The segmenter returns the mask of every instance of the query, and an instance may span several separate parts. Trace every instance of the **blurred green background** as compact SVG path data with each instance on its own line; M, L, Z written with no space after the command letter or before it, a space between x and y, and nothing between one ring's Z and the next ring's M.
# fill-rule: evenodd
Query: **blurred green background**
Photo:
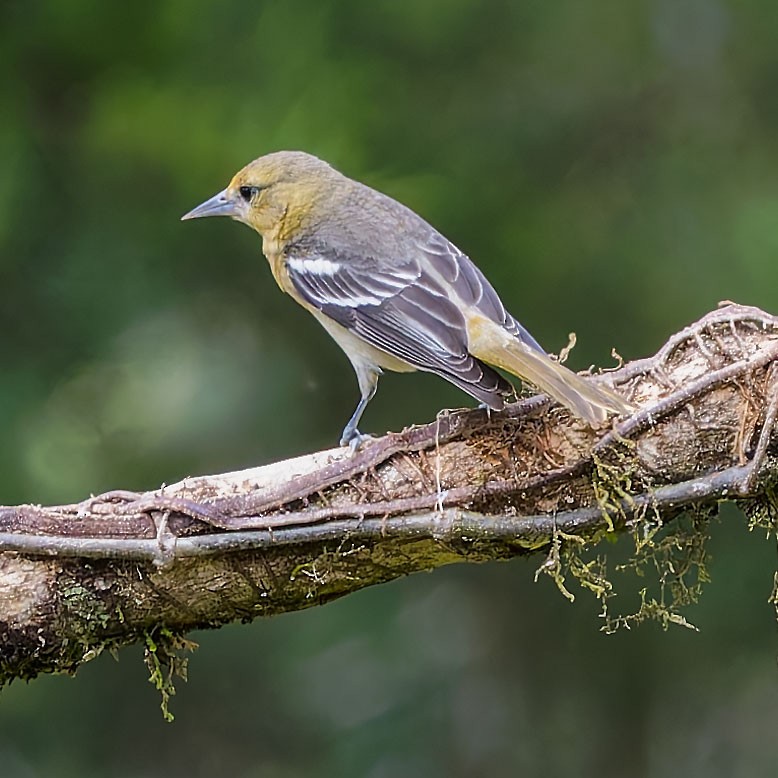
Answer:
M285 148L305 149L415 208L475 259L500 290L508 306L549 350L559 350L573 329L580 339L569 365L612 364L611 346L630 359L653 353L667 336L727 298L778 312L778 18L774 0L556 0L366 0L267 2L7 0L0 7L0 430L0 502L66 502L111 488L148 489L186 476L251 466L334 444L358 396L351 367L317 324L276 291L254 233L225 220L180 224L180 215L224 186L235 170L263 152ZM583 594L570 606L547 580L531 583L538 560L439 571L357 594L327 607L193 636L202 644L172 705L177 721L165 725L137 649L94 661L74 679L47 677L0 694L0 771L3 776L451 776L774 776L778 762L775 616L769 603L775 550L730 511L713 527L711 585L689 616L702 633L651 625L609 637L598 632L597 605ZM387 376L363 423L365 430L399 429L469 399L430 376Z

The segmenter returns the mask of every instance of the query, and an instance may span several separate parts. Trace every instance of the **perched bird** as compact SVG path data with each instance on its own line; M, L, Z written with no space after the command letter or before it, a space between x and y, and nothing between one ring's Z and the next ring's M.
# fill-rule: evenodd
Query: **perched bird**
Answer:
M594 427L611 415L629 412L629 404L609 390L553 361L519 322L509 314L492 286L471 260L417 214L395 200L341 174L325 162L304 152L283 151L260 156L237 173L226 188L183 216L181 220L226 215L249 226L262 236L263 250L278 286L314 315L352 361L362 397L341 435L341 445L358 446L363 438L356 427L368 403L375 393L382 368L401 372L424 370L446 379L492 409L501 410L514 388L490 364L530 382Z

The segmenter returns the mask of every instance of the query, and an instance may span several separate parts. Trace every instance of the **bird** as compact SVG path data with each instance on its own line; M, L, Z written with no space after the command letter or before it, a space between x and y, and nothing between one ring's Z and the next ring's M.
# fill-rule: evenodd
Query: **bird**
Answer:
M366 407L375 394L382 370L402 372L426 371L444 378L495 412L503 409L516 390L495 367L536 386L595 429L613 416L630 414L632 406L615 392L567 368L550 357L528 331L508 311L491 284L471 259L414 211L389 196L344 175L324 161L303 151L277 151L258 157L234 175L227 187L182 216L182 220L225 215L252 228L261 236L263 251L277 285L317 319L348 357L356 374L361 397L341 436L339 444L357 449L368 437L357 428Z

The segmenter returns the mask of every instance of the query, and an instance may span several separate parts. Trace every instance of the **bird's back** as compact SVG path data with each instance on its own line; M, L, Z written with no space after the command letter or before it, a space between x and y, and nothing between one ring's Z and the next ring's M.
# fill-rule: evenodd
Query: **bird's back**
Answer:
M346 179L349 185L338 193L335 212L338 217L322 220L307 238L308 247L318 253L325 253L370 272L380 272L381 268L416 269L418 281L429 285L437 293L456 296L462 307L472 306L480 313L505 328L527 346L541 353L546 353L533 337L507 310L497 292L479 268L447 238L414 211L391 197L357 181Z

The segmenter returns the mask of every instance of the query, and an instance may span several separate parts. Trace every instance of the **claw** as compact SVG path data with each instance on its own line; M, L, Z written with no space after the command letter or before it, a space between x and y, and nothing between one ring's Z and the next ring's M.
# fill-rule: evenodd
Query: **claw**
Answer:
M356 452L366 441L374 439L374 436L360 433L357 429L352 429L348 434L344 434L341 438L340 443L341 446L348 446L352 452Z

